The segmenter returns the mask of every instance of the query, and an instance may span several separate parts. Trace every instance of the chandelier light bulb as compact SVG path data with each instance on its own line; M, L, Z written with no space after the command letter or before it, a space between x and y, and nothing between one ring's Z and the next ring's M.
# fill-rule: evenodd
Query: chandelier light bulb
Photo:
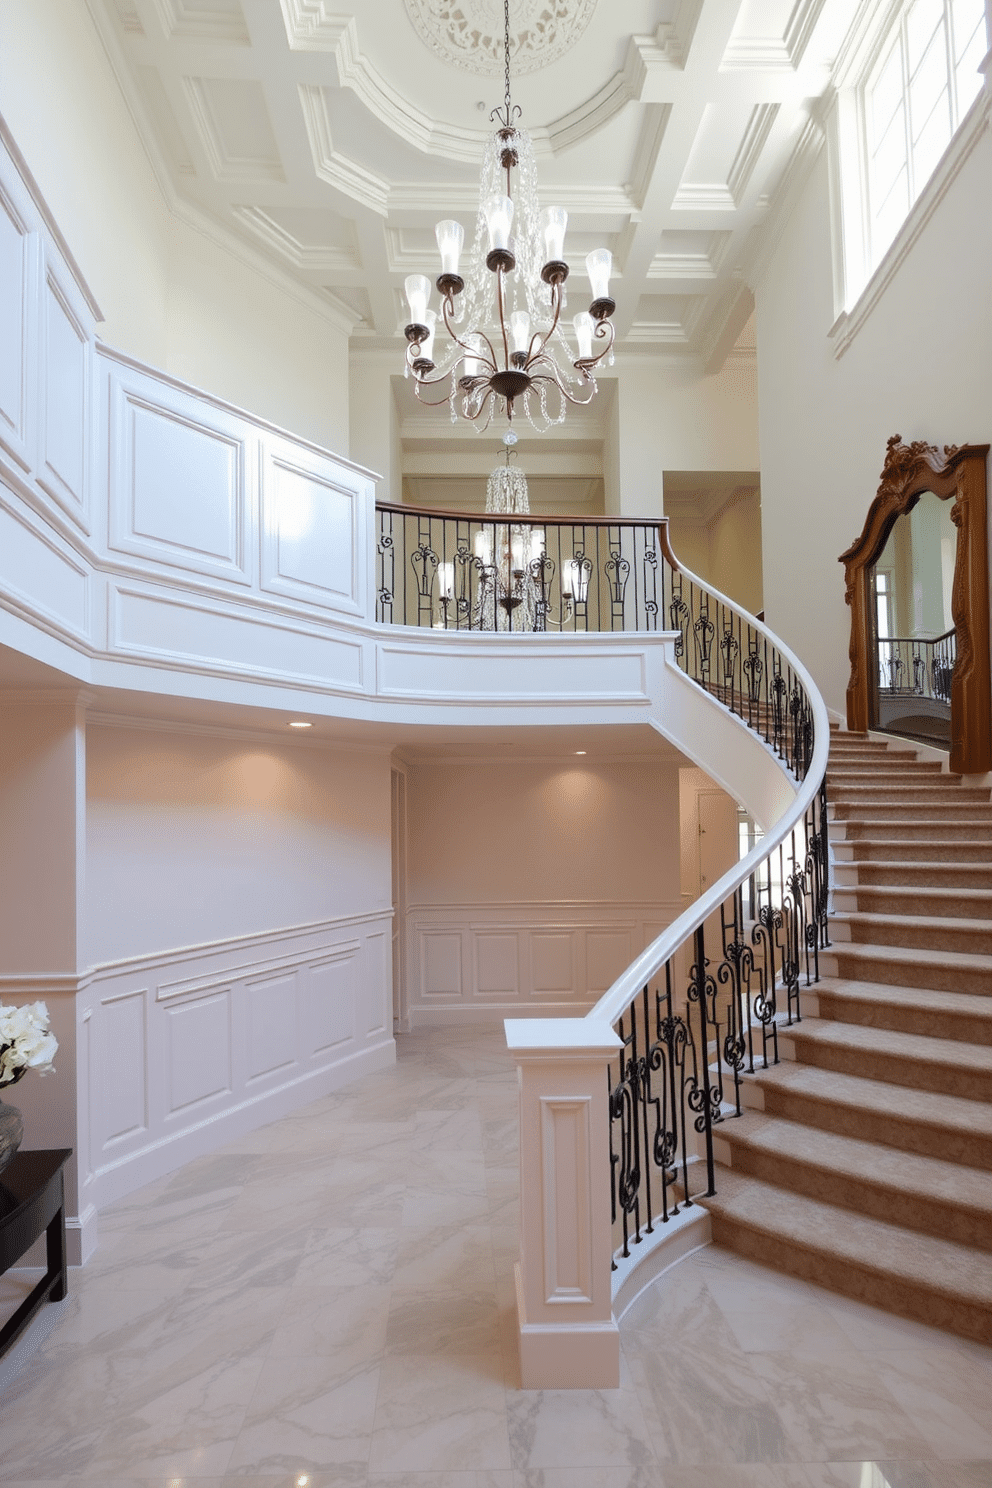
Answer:
M433 352L436 328L437 315L435 311L427 309L422 323L428 327L428 336L421 344L420 356L427 360L433 360Z
M464 229L459 222L452 220L443 220L436 225L435 234L441 258L442 273L446 275L457 275L459 271L459 262L464 242Z
M573 325L578 345L578 361L589 360L592 356L592 340L594 325L592 317L586 310L576 315L573 320Z
M490 251L503 250L508 249L510 232L514 211L513 201L508 196L492 196L484 202L483 211L489 236Z
M527 354L530 338L530 316L527 311L519 310L513 312L509 318L509 327L513 351L522 354Z
M609 298L609 284L612 268L612 253L607 249L596 249L586 257L586 267L592 290L592 300L595 301Z
M475 534L474 547L476 559L485 567L490 566L492 559L492 535L487 530L481 530Z
M410 309L411 322L416 325L426 325L427 304L430 294L431 286L428 278L423 275L411 275L406 278L404 286Z
M454 561L440 563L438 571L440 598L445 599L452 599L454 592Z
M541 213L539 220L539 229L542 235L545 248L545 263L563 261L564 247L564 239L568 217L567 211L558 205L545 208Z

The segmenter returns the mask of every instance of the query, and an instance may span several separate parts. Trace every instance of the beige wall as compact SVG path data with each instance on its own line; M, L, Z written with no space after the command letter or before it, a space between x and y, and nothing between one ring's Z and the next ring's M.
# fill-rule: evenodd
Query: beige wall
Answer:
M92 725L87 731L85 964L387 908L390 904L390 789L388 755L323 751L317 747Z
M230 251L220 229L202 230L169 210L84 0L0 0L0 110L105 316L99 332L107 343L344 455L348 453L348 335L308 297L256 263L250 249Z
M674 552L681 564L753 614L761 612L763 601L760 492L754 487L743 487L733 493L708 520L702 510L692 510L689 502L673 501L669 506L670 536ZM705 484L705 472L700 472L700 485Z
M988 186L992 173L992 135L986 130L847 350L839 360L827 335L834 318L827 158L822 154L809 177L757 292L765 609L768 622L809 665L830 706L843 711L848 671L849 617L838 556L858 536L877 488L888 436L898 432L906 443L920 438L936 445L992 442L992 300L987 270L992 258L992 216Z
M553 901L675 901L679 898L678 835L678 774L674 766L640 761L604 763L573 757L557 761L511 764L457 760L417 761L409 766L409 904Z
M755 363L751 358L732 356L719 373L706 375L691 365L674 366L658 360L618 358L618 383L615 414L616 427L608 437L604 472L607 511L629 516L652 516L663 512L662 472L666 469L688 471L752 471L758 468L757 380Z

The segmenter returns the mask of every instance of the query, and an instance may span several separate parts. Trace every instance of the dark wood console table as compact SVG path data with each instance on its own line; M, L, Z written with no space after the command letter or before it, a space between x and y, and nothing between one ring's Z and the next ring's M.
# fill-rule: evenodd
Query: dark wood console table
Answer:
M60 1301L67 1295L67 1274L63 1169L73 1149L19 1151L0 1173L0 1275L12 1267L45 1231L47 1238L47 1273L0 1330L0 1354L6 1351L20 1335L45 1301Z

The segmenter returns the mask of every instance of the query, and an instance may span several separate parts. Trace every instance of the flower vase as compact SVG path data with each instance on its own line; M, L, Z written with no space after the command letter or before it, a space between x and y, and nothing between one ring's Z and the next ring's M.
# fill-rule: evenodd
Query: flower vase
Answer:
M19 1109L0 1100L0 1173L15 1155L23 1138L23 1121Z

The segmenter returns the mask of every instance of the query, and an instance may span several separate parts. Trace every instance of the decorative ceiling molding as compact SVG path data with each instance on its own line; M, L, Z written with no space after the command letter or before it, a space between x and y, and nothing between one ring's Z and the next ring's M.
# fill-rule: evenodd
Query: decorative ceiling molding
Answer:
M353 249L332 245L308 246L301 244L291 233L272 218L263 208L252 206L233 206L232 211L234 216L267 247L276 252L294 268L316 275L353 271L362 268L359 256Z
M779 103L763 103L755 106L751 114L744 134L728 174L727 186L736 206L740 204L757 163L761 155L780 108Z
M721 71L775 70L796 71L802 62L807 46L822 12L826 0L797 0L788 18L783 35L776 36L750 35L736 35L731 37L721 63Z
M643 208L654 175L671 111L671 104L648 104L643 107L643 120L632 169L631 179L626 188L639 210Z
M250 38L242 11L238 0L227 0L227 4L220 4L215 0L210 8L197 6L196 0L152 0L167 36L193 40L221 41L241 45L250 44Z
M334 150L323 89L320 85L300 85L299 95L315 170L319 177L341 193L382 216L386 216L389 208L390 188L388 182L361 167L351 160Z
M190 112L211 168L217 179L229 181L285 181L285 175L268 119L261 84L252 80L185 77L183 83ZM271 143L271 152L263 155L233 153L225 142L223 125L219 115L219 101L215 93L218 88L240 91L244 112L251 114L262 134L267 128ZM235 130L239 121L234 119Z
M421 41L445 63L476 75L493 76L502 72L505 53L503 9L498 0L405 0L405 10ZM582 35L595 7L596 0L515 0L511 21L510 44L510 63L515 75L520 76L548 66L562 58Z
M677 249L665 252L664 246L655 256L648 270L648 279L686 279L713 280L717 278L732 236L730 232L719 231L702 234L672 232L664 235L671 238L704 236L709 240L706 247Z

